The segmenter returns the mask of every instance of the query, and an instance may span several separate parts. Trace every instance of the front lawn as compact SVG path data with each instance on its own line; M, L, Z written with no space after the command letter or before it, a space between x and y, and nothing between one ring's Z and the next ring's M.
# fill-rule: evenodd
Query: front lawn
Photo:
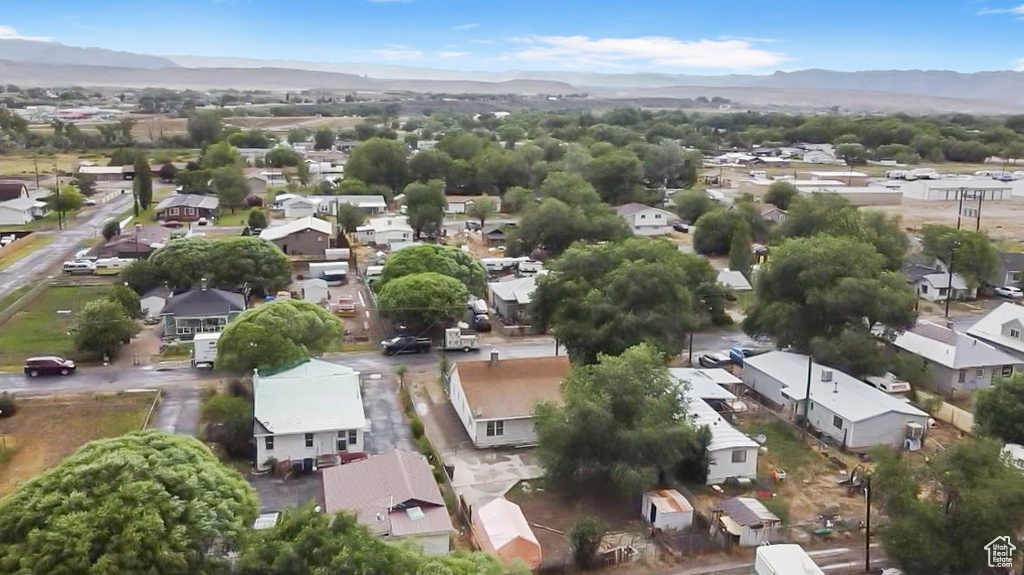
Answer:
M0 367L20 369L23 360L34 355L50 355L73 356L72 339L68 333L73 324L76 314L91 300L104 297L109 289L107 286L79 286L77 287L49 287L24 309L20 311L0 327Z

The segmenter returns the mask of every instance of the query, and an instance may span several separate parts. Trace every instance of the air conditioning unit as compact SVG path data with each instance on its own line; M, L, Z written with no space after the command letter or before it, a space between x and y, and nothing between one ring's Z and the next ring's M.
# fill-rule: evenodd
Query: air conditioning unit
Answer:
M924 428L921 424L913 422L908 422L906 429L906 437L912 439L921 439L923 436Z
M833 379L833 370L821 370L821 382L831 382Z

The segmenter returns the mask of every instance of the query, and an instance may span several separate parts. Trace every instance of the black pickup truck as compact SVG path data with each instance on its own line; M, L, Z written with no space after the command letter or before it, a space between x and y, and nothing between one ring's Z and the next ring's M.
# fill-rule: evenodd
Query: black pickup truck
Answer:
M428 353L431 348L431 338L409 336L398 336L381 342L382 351L384 355L392 355L406 353Z

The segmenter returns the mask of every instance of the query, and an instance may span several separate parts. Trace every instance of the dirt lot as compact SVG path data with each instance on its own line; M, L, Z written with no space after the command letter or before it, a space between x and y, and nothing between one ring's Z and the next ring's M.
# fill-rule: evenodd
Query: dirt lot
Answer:
M153 393L132 393L127 394L28 399L19 400L17 415L0 421L0 425L10 445L15 447L14 455L0 466L0 496L7 494L19 484L58 463L88 441L99 438L118 436L142 427L154 398Z
M285 132L296 127L303 127L311 130L323 127L328 127L335 129L350 128L361 122L362 118L348 117L321 117L310 116L306 117L228 117L223 120L225 125L230 125L245 129L261 129L272 132ZM133 135L140 140L152 140L157 139L161 136L179 135L187 133L187 120L183 118L171 118L159 116L140 118L133 130Z

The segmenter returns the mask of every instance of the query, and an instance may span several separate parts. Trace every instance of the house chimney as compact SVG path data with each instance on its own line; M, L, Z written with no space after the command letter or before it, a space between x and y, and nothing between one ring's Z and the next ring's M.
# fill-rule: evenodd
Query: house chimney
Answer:
M490 353L490 357L489 364L492 367L496 367L499 362L499 354L498 350L492 348Z
M834 381L834 389L833 393L838 393L838 381Z
M208 282L207 278L203 277L200 281L200 286L202 291L206 291L208 287Z

